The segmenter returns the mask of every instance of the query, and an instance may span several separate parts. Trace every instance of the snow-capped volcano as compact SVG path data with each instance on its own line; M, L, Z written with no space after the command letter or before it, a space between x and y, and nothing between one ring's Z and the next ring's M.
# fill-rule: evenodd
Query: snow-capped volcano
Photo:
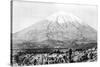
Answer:
M82 23L82 22L79 17L76 16L70 13L66 13L66 12L61 11L56 13L55 13L47 17L47 21L48 20L52 22L58 21L58 23L70 22L69 21L71 22L78 21L80 22L78 23Z
M53 14L45 19L42 19L44 20L38 22L27 28L26 28L23 30L13 34L13 44L17 45L23 43L23 42L34 43L32 42L40 43L36 46L40 45L38 46L45 46L42 44L49 44L51 47L51 45L54 46L54 44L56 48L58 46L62 46L63 45L59 45L55 42L59 42L58 41L63 43L64 41L65 45L68 45L68 42L70 45L73 41L78 40L96 40L97 38L97 34L96 30L93 29L93 28L86 24L84 24L80 18L71 14L63 12L58 12L54 14ZM64 48L64 45L63 46Z

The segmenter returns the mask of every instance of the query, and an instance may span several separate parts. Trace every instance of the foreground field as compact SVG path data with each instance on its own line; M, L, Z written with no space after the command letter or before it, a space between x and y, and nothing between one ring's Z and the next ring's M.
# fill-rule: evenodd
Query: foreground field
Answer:
M84 50L80 49L72 50L74 49L67 49L63 48L65 49L54 49L56 50L52 49L53 50L49 49L48 50L46 49L39 49L41 50L36 52L36 49L27 50L23 50L22 52L22 50L17 52L17 53L13 55L12 65L17 66L22 66L26 65L24 66L35 65L39 65L52 64L65 63L69 63L84 62L90 62L97 61L97 49L95 48L88 49Z

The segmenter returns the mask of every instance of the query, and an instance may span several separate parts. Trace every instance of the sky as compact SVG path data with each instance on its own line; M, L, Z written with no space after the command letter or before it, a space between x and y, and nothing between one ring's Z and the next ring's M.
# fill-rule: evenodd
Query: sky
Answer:
M46 18L51 15L60 11L67 12L65 13L70 13L78 17L85 23L89 25L95 29L97 30L98 24L97 26L98 22L98 17L97 6L90 5L86 5L72 4L65 4L49 3L44 3L40 2L42 3L37 2L33 2L21 1L13 1L13 14L12 18L13 16L12 20L13 18L12 26L13 30L12 28L13 31L12 32L14 33L19 31L30 26L35 23L41 20Z

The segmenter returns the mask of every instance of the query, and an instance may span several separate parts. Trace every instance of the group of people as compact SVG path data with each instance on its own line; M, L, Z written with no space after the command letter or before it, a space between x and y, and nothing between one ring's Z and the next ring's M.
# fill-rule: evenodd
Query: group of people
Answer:
M21 52L20 52L13 56L13 65L21 65L19 66L28 65L37 65L52 64L64 63L68 63L83 62L92 62L97 60L97 50L94 48L90 49L84 50L79 51L81 50L75 50L69 49L68 51L60 53L59 52L45 53L41 53L35 54L37 53L33 54L35 53L25 53L25 54Z

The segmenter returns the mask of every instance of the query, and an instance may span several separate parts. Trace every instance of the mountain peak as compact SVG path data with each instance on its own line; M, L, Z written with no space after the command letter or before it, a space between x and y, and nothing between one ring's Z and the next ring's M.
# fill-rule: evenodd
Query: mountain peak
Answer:
M76 21L80 23L82 23L82 22L79 17L76 16L70 13L66 13L66 12L61 11L56 13L55 13L51 15L48 17L47 16L47 20L52 21L50 22L55 22L55 21L59 23L71 22L75 22Z

